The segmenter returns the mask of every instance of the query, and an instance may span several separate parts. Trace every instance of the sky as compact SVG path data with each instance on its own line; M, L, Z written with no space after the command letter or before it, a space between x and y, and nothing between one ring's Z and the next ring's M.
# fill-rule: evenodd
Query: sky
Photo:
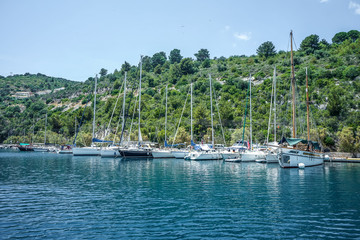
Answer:
M168 55L172 49L179 49L182 56L196 59L194 54L203 48L208 50L211 58L224 56L243 55L249 56L255 54L257 49L263 42L270 41L274 44L277 50L289 50L289 32L293 30L296 47L299 48L302 40L311 34L315 34L331 43L332 37L338 32L354 30L360 30L360 0L206 0L60 0L0 0L0 75L7 76L14 74L39 73L54 77L59 77L76 81L84 81L100 72L100 68L106 68L110 74L116 69L121 69L121 65L126 61L133 65L138 65L141 55L151 56L162 51Z

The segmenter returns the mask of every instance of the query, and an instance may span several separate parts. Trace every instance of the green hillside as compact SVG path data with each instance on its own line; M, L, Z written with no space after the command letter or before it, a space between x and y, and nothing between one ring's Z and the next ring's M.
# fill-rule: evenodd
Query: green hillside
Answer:
M224 143L218 115L219 110L227 146L242 137L249 74L254 78L252 82L253 131L254 139L259 143L263 143L267 134L273 71L276 65L277 83L277 106L278 136L290 136L290 56L289 49L277 51L270 41L261 44L257 50L257 55L210 58L209 50L203 49L194 54L195 59L182 57L179 49L174 49L168 56L163 52L156 53L151 57L146 55L143 59L142 84L141 129L144 140L149 140L162 144L164 140L165 106L165 88L168 83L168 121L167 134L170 142L174 136L186 99L187 103L177 137L176 142L190 142L190 99L188 95L190 83L194 84L194 95L193 115L195 141L208 141L211 135L210 115L209 74L211 74L216 97L214 101L214 118L216 129L216 143ZM294 58L297 86L298 125L297 129L299 137L304 136L306 126L305 117L305 68L308 68L311 105L311 130L313 138L321 141L323 145L333 150L354 151L360 147L360 115L359 111L360 97L360 35L357 30L335 34L331 44L319 39L318 35L310 35L301 42L300 47L294 53ZM72 143L75 132L75 123L80 123L87 101L92 100L87 106L77 141L77 145L87 145L91 142L92 120L92 106L94 77L82 83L38 75L26 74L0 78L1 95L0 116L0 142L15 142L26 141L43 142L46 112L48 116L48 142L61 144ZM102 68L99 74L96 119L96 136L102 138L107 127L119 92L120 98L111 123L111 132L108 138L112 140L121 113L122 85L126 70L128 84L127 105L129 109L126 130L130 129L139 80L139 66L132 66L126 62L111 74ZM27 90L34 92L41 90L53 90L48 94L21 99L12 98L13 92ZM131 136L133 140L137 140L137 126L133 125ZM55 92L54 89L62 87L66 89ZM137 113L133 120L137 123ZM269 138L272 142L272 131ZM246 129L249 124L247 117Z

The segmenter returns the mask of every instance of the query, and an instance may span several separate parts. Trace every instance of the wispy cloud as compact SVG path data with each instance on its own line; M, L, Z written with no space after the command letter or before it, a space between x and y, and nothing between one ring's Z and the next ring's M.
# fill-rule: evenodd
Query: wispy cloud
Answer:
M360 15L360 4L352 1L350 1L349 5L349 9L355 9L355 14L356 14Z
M320 0L320 3L325 3L329 1L330 0Z
M240 33L234 33L234 37L240 40L242 40L247 41L251 39L251 32L247 32L249 33L244 33L238 34Z

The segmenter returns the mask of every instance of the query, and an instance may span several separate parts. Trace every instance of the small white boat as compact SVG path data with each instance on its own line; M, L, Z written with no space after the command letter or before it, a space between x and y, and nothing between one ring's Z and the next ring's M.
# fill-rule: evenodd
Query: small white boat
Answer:
M102 158L112 158L121 157L120 150L121 149L117 146L111 146L113 147L109 147L103 148L101 149L100 154Z
M100 156L101 154L101 149L96 147L85 147L79 148L75 147L77 148L73 148L73 155L76 156Z
M153 148L152 153L153 158L174 158L174 154L173 156L172 151L165 149L154 149Z
M187 160L201 161L204 160L221 160L223 159L221 153L217 152L214 150L211 150L207 151L193 151L188 154L184 159Z
M228 159L235 159L240 158L240 153L235 151L227 150L223 150L225 151L221 151L222 157L225 161Z
M174 150L176 151L171 151L171 154L177 159L184 159L186 155L187 156L189 154L189 150Z
M265 160L265 155L264 151L255 150L251 151L249 150L242 153L240 153L240 157L242 162L253 162L257 160Z
M226 162L241 162L241 160L240 155L236 156L233 158L229 158L223 160Z
M278 163L278 157L277 153L273 152L268 152L266 155L265 162L268 163Z

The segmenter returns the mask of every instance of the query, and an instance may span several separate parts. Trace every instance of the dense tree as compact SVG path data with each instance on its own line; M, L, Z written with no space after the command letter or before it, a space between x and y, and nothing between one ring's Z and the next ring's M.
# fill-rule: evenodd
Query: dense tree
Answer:
M148 56L143 56L142 61L142 66L145 71L150 72L154 69L152 62L152 58Z
M340 32L336 34L335 34L333 38L332 37L332 42L336 44L339 44L346 40L348 38L348 34L345 32Z
M193 74L195 71L193 60L190 58L185 58L181 60L180 65L181 72L185 75L189 74Z
M179 62L181 61L183 57L181 56L180 51L179 49L174 49L170 52L169 59L171 64L177 63L181 63Z
M319 40L319 36L315 34L313 34L307 37L301 42L300 46L300 50L305 51L307 55L308 54L311 54L315 52L316 50L320 49Z
M106 76L108 71L106 69L102 68L101 67L100 73L99 73L101 77L102 77Z
M121 70L122 72L126 72L130 71L131 67L131 65L127 62L125 61L123 65L122 63Z
M152 64L153 68L154 68L159 65L162 66L166 61L167 60L166 53L162 51L162 52L155 53L152 58L151 61L152 59Z
M210 59L210 54L208 50L206 49L200 49L197 54L196 52L194 55L194 56L198 59L196 60L201 62L207 60L205 59Z
M348 35L348 36L353 42L357 40L360 36L360 32L356 30L351 30L347 33Z
M258 47L257 52L257 53L260 57L264 57L267 58L276 54L275 47L271 41L268 41L263 43Z

